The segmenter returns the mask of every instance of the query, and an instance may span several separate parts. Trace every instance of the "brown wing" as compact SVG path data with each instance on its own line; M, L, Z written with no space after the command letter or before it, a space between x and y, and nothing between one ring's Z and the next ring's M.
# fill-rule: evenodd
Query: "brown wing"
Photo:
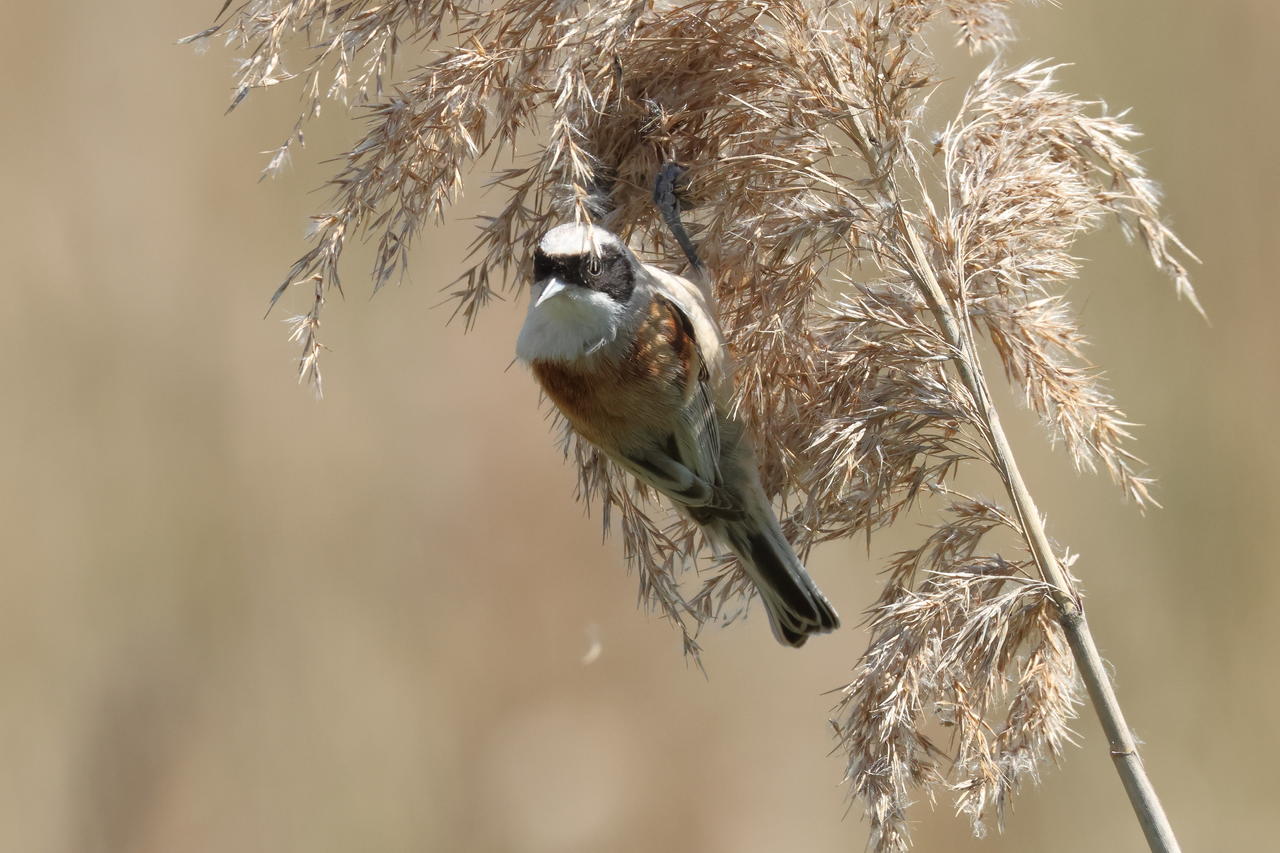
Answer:
M682 308L661 294L654 294L654 310L663 312L661 326L665 344L671 347L683 368L675 379L682 384L678 414L668 420L672 428L670 434L651 446L627 454L626 461L637 476L674 500L689 507L709 507L714 505L721 481L720 470L720 436L714 396L709 384L710 377L693 324Z

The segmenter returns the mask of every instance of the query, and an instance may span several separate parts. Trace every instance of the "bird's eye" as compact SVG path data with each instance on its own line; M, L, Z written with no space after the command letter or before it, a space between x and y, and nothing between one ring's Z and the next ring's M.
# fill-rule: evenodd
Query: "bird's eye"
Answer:
M586 270L589 276L594 277L598 276L601 272L602 268L602 263L601 258L597 255L592 254L587 257L586 264Z

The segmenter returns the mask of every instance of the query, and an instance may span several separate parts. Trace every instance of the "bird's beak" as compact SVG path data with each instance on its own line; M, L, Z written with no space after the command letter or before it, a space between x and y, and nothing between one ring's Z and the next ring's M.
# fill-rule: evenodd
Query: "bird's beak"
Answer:
M535 307L540 306L556 295L566 290L569 286L564 282L554 277L547 280L542 292L535 303Z

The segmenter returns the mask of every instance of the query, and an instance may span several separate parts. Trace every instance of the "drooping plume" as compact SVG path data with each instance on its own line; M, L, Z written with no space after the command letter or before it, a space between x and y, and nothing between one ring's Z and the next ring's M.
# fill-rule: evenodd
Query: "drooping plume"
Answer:
M800 555L826 540L868 536L928 500L942 515L927 540L893 559L883 595L869 610L870 643L844 690L834 723L848 762L847 782L870 819L875 851L902 850L908 845L906 807L919 790L950 790L977 830L1003 816L1011 794L1069 741L1077 681L1062 622L1064 593L1047 573L1026 514L956 491L954 476L964 465L992 465L1015 495L971 343L985 335L1009 379L1080 468L1103 467L1135 503L1151 503L1150 481L1129 447L1130 426L1087 359L1065 286L1080 272L1072 250L1078 237L1113 220L1144 244L1154 262L1194 304L1182 245L1160 219L1155 188L1128 147L1136 132L1102 107L1057 90L1053 65L989 65L968 88L957 116L939 128L924 127L924 101L938 85L963 85L938 74L923 29L948 19L959 44L980 52L1009 39L1008 3L997 0L787 0L779 1L513 0L509 2L256 0L223 10L200 40L220 34L244 54L233 105L260 88L301 80L305 109L292 136L273 154L267 170L276 169L326 98L344 99L360 112L366 130L332 177L332 203L314 217L311 247L290 269L274 298L305 303L295 321L303 377L319 385L320 315L349 239L367 237L375 244L374 287L398 278L411 261L413 240L466 190L489 186L494 212L479 222L471 263L452 286L457 315L474 324L497 291L523 288L530 253L539 236L562 220L598 220L653 262L679 269L684 259L654 210L649 189L662 163L684 163L694 238L712 276L724 330L738 364L736 409L757 437L763 483ZM699 628L740 615L751 587L733 561L712 562L699 532L566 429L565 454L579 472L579 494L621 535L645 605L669 618L695 656ZM437 54L404 78L394 78L392 58L431 49ZM306 64L293 75L283 68L291 47L306 47ZM954 734L944 744L925 734L939 722ZM1060 548L1052 558L1063 575L1072 560Z

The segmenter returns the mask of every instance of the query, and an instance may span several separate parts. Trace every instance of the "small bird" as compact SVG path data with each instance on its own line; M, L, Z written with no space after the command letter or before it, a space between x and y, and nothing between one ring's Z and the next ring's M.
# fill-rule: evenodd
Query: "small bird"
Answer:
M838 628L838 615L813 582L784 535L762 487L754 450L742 422L731 415L732 369L713 310L710 291L682 277L642 262L617 236L595 225L565 224L548 231L534 251L532 299L517 344L517 357L528 364L544 391L580 435L641 481L657 490L704 529L713 542L733 551L760 593L775 637L787 646L802 647L808 636Z

